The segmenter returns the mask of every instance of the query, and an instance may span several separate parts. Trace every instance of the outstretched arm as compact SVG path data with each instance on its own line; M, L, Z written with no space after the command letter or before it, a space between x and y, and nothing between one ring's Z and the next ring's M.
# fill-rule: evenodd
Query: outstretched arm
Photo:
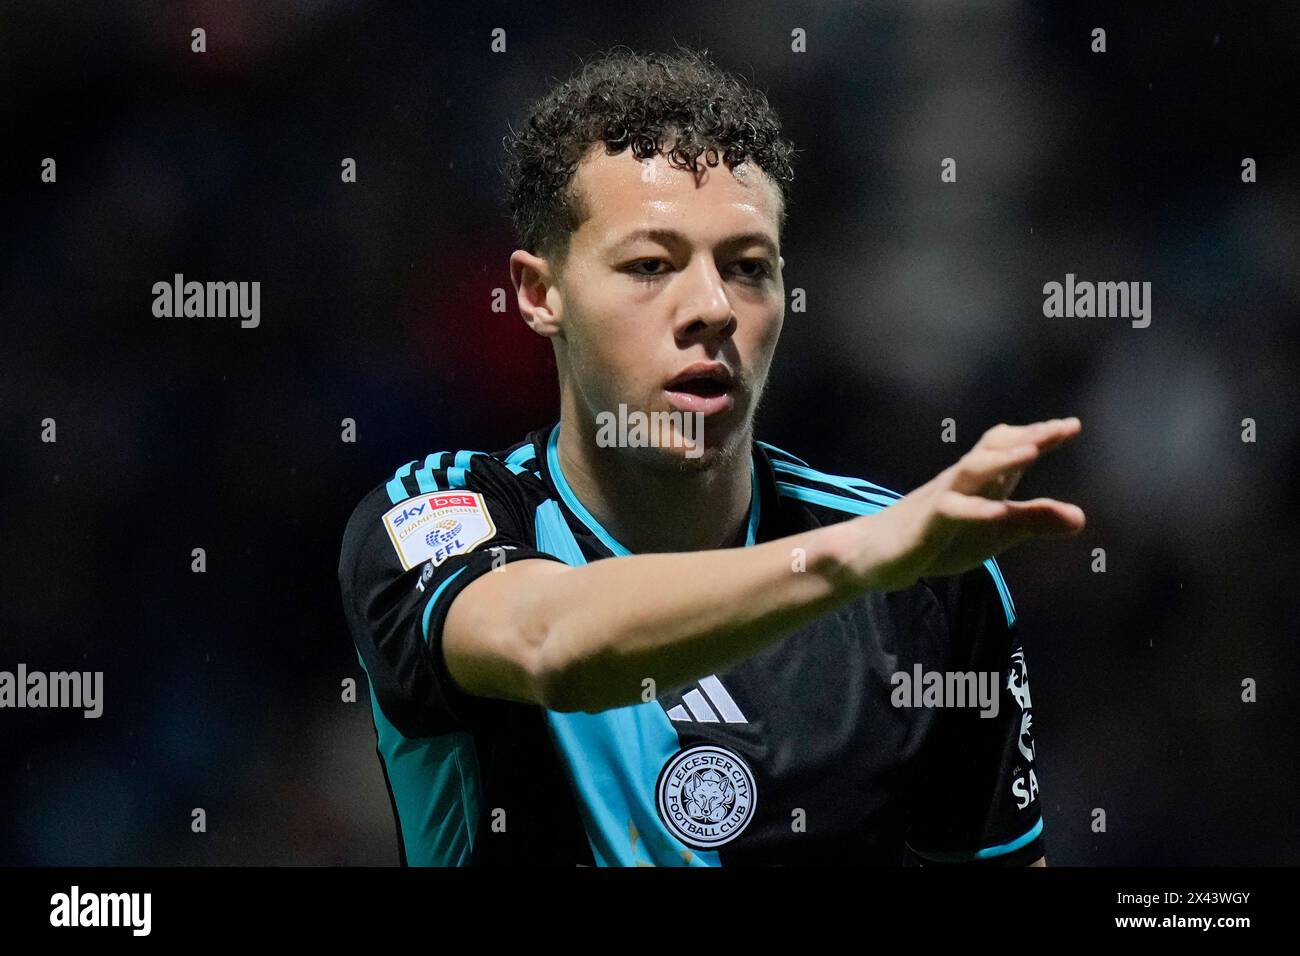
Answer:
M461 688L473 695L536 703L558 711L594 711L641 702L645 678L653 678L660 694L742 661L805 624L871 590L892 591L908 587L922 577L958 574L1032 537L1074 535L1084 527L1085 515L1077 506L1052 499L1007 500L1022 474L1041 454L1077 436L1082 426L1076 417L1019 426L1001 424L987 431L969 452L930 481L876 513L747 548L614 558L574 568L545 560L521 560L478 578L454 598L443 627L443 649L449 673ZM803 551L802 574L793 570L796 549Z

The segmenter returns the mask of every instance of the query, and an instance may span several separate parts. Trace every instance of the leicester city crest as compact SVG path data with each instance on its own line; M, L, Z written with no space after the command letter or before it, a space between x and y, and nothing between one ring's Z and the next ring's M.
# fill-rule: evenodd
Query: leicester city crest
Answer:
M656 787L658 812L668 830L683 843L696 849L711 850L736 839L751 821L756 807L756 789L753 775L743 759L733 752L717 746L703 745L686 749L673 756L661 770Z

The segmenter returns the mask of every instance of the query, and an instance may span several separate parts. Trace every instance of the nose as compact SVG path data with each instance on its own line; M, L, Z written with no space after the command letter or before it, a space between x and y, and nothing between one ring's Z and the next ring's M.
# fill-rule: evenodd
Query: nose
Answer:
M698 256L688 269L687 282L683 284L686 296L680 311L675 334L680 339L717 337L724 339L734 333L736 322L725 284L711 258Z

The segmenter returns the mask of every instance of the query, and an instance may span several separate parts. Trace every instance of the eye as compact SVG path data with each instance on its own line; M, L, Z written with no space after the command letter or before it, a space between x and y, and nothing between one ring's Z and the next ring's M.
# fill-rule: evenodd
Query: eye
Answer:
M657 258L648 258L635 261L625 270L635 279L645 282L651 282L666 277L666 272L647 273L639 270L641 266L670 265L665 260Z
M645 258L631 263L623 270L637 280L644 282L653 282L667 277L672 264L662 258ZM761 283L772 276L772 269L767 260L759 258L737 260L737 266L746 267L737 271L738 276L744 281L752 283ZM663 271L647 272L643 268L653 268L661 265L667 267Z
M740 277L747 281L754 282L762 281L771 276L773 272L770 265L765 259L740 259L737 264L755 267L755 271L742 273Z

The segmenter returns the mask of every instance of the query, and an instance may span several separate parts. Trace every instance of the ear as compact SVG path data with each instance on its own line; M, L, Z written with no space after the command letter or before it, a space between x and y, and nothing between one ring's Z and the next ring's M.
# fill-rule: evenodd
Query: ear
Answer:
M554 337L561 333L560 313L553 307L555 280L547 260L536 256L524 250L516 250L510 257L509 266L519 308L525 322L534 332L547 337Z
M779 256L779 268L783 270L784 266L784 260L783 256Z

